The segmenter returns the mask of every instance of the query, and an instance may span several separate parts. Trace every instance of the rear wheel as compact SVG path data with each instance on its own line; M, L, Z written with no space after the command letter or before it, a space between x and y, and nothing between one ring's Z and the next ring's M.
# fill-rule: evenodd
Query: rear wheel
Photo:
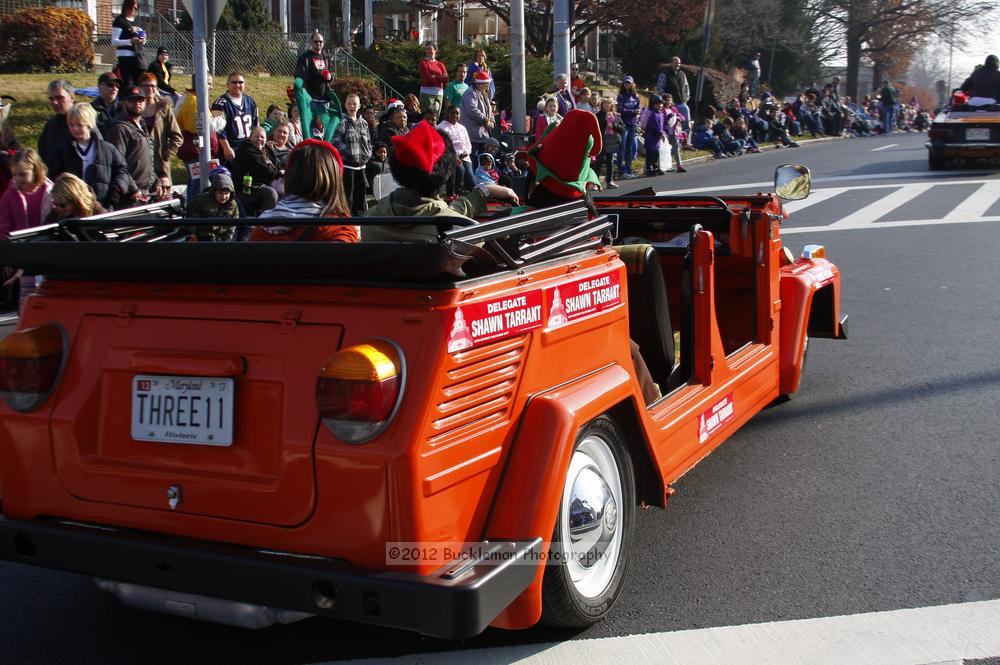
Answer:
M932 170L941 170L945 168L946 164L946 159L941 156L937 156L933 154L929 154L928 157L929 168Z
M608 613L622 589L629 561L635 514L635 483L631 461L619 429L611 418L601 416L586 426L578 436L567 473L552 541L552 556L547 563L543 585L543 623L564 627L584 627L597 622Z

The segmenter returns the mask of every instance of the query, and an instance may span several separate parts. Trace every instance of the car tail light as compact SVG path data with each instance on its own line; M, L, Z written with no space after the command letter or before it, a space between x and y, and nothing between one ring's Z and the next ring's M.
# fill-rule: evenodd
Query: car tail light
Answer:
M22 412L32 411L43 404L57 383L63 367L66 354L66 339L62 328L54 323L11 333L0 342L0 395L12 409Z
M928 140L948 140L950 133L948 129L942 128L932 128L928 130Z
M374 339L342 349L328 359L322 369L316 383L316 400L319 413L329 431L339 438L349 443L363 443L372 439L388 424L397 409L404 387L404 359L401 351L395 343L385 339Z

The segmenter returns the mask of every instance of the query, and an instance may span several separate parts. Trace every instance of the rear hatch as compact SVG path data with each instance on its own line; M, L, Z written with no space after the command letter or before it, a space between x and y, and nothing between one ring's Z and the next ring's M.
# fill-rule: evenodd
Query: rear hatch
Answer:
M117 312L96 314L90 306L70 335L71 353L50 423L58 478L71 494L85 500L283 526L302 524L316 505L313 445L319 423L314 396L316 376L324 360L340 347L344 326L332 321L306 320L301 311L276 303L271 305L178 301L115 305ZM332 315L330 308L315 308L314 313Z

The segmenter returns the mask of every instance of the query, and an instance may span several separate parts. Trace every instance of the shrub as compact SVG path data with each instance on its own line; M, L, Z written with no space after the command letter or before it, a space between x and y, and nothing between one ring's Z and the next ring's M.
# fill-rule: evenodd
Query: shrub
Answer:
M345 76L347 77L336 77L331 86L343 104L348 94L353 93L359 95L361 110L370 106L378 108L384 100L380 88L372 80L364 78Z
M35 7L20 10L12 14L0 18L0 69L19 72L34 71L74 71L89 70L93 67L94 51L91 36L94 26L88 15L81 10L50 7Z

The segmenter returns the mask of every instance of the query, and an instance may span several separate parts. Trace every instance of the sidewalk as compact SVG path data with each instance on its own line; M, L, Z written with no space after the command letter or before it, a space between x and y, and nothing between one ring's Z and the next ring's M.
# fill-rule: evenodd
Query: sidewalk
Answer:
M701 150L687 150L682 152L683 166L687 166L691 164L707 161L715 161L710 151ZM792 139L801 146L808 144L827 142L844 139L857 138L852 136L822 136L815 138L806 138ZM642 173L644 165L642 158L637 158L633 163L633 171L637 174L636 178L626 180L628 181L644 179L650 177L663 177L661 176L647 176ZM794 150L796 148L786 148L776 143L769 143L765 144L758 144L761 153L778 149ZM665 174L675 174L676 172L673 168ZM739 158L750 156L748 152ZM619 181L624 180L619 177ZM689 157L686 155L694 155Z

